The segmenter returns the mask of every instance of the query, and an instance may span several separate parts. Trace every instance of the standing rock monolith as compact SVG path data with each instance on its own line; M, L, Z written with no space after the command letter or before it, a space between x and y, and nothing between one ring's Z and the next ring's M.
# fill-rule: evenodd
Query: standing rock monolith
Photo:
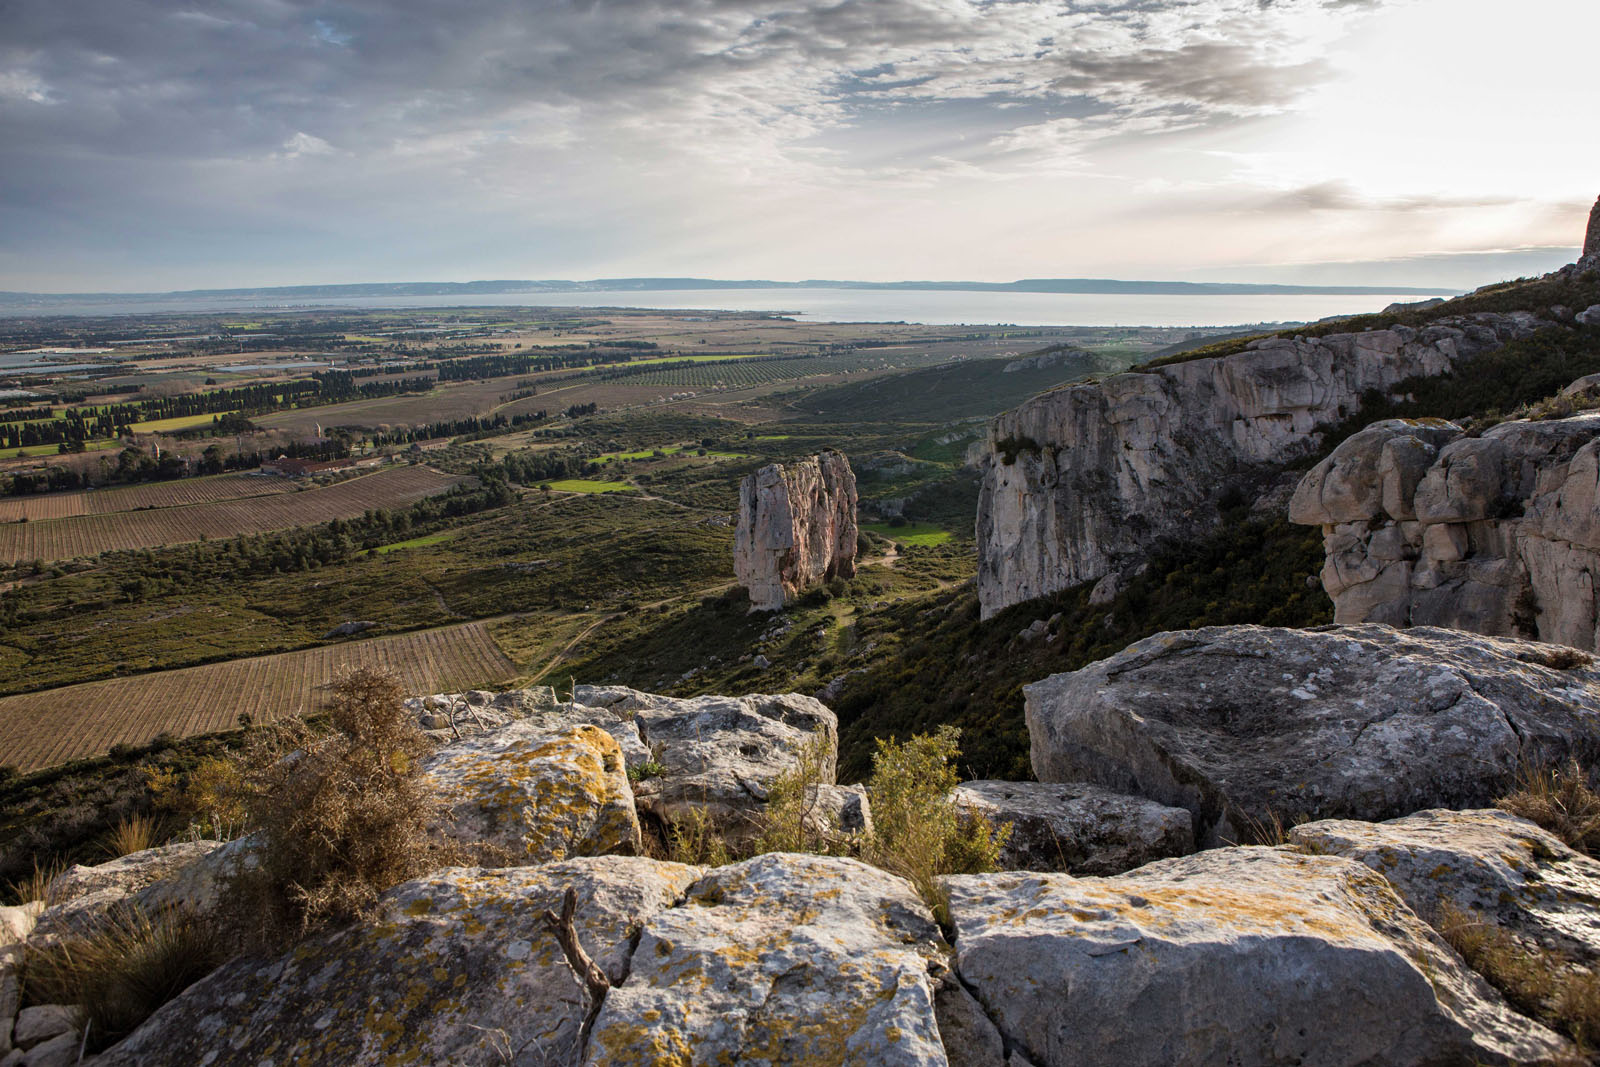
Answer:
M1591 210L1581 259L1600 258L1600 197Z
M740 506L735 545L734 568L739 581L748 589L753 610L776 610L805 590L835 577L852 578L855 568L857 487L848 459L840 452L829 450L788 465L772 464L745 478L741 484Z

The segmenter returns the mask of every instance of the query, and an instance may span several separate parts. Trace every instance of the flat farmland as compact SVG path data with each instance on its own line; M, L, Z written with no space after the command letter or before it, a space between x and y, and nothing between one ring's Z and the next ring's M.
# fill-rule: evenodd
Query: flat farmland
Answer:
M304 433L312 433L318 425L324 428L339 426L369 428L385 426L408 426L487 415L504 402L504 398L517 391L519 382L534 375L525 375L443 384L426 393L410 394L285 411L254 418L253 423L264 428Z
M289 479L255 474L225 474L118 488L0 498L0 522L16 522L25 518L30 522L90 515L102 515L145 509L176 507L295 492L295 486Z
M25 771L104 753L117 743L142 744L165 732L181 737L235 728L239 714L248 713L257 723L321 709L332 681L346 668L366 666L393 670L407 693L418 694L486 686L510 680L517 670L489 634L487 620L472 623L326 647L90 683L0 698L0 765L13 765Z
M324 488L145 510L86 515L0 525L0 563L37 559L48 561L95 555L110 550L148 548L207 539L222 539L359 516L368 509L400 507L447 490L467 480L420 466L403 466L374 473Z

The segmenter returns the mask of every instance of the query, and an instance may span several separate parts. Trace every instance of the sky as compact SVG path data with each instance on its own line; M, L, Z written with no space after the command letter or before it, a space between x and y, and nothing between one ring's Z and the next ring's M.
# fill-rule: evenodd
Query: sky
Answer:
M1600 4L1576 0L1060 0L0 0L0 289L66 292L395 281L648 276L869 280L1094 277L1470 287L1571 262L1600 183L1592 43L1600 37Z

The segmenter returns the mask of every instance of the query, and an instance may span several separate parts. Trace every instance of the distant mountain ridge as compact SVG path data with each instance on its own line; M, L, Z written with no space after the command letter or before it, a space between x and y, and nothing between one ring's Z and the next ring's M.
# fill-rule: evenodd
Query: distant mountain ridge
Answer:
M786 289L893 290L1135 295L1384 295L1449 296L1457 292L1449 289L1388 286L1332 286L1125 280L1081 278L1055 279L1026 279L1003 283L964 281L919 281L873 282L812 279L791 282L756 279L733 280L661 277L635 277L584 280L485 280L465 282L369 283L143 292L38 293L0 290L0 304L35 306L90 299L106 302L145 300L154 298L217 299L261 298L302 300L324 298L494 295L585 292Z

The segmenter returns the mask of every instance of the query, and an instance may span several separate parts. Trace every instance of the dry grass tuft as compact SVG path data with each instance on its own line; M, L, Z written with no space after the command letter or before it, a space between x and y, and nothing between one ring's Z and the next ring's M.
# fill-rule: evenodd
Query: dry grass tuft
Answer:
M91 1050L104 1049L127 1035L164 1004L225 960L223 945L212 923L176 911L153 919L134 909L117 909L87 934L27 952L23 980L29 1002L80 1004Z
M1446 901L1441 903L1433 924L1445 941L1477 972L1502 993L1516 1010L1567 1035L1586 1056L1600 1044L1600 976L1577 968L1566 958L1535 946L1526 947L1498 924L1478 913L1466 911Z
M1577 762L1573 759L1563 767L1523 768L1519 775L1516 790L1495 802L1497 807L1531 821L1553 834L1573 848L1591 855L1600 854L1600 797Z
M157 833L158 823L154 818L137 813L123 819L110 830L104 845L105 852L114 859L152 848L158 843Z
M250 940L262 947L281 946L323 923L350 920L370 912L380 893L396 884L461 859L460 850L438 839L431 828L439 803L421 772L421 760L433 747L402 707L402 691L393 676L363 667L338 680L331 708L332 732L317 732L297 717L265 729L246 753L243 764L248 822L262 842L260 867L236 881L236 914L259 917Z
M42 901L48 906L56 903L50 887L56 878L64 872L66 864L61 860L57 859L41 866L35 858L31 874L20 880L8 883L9 894L16 903L21 904Z

